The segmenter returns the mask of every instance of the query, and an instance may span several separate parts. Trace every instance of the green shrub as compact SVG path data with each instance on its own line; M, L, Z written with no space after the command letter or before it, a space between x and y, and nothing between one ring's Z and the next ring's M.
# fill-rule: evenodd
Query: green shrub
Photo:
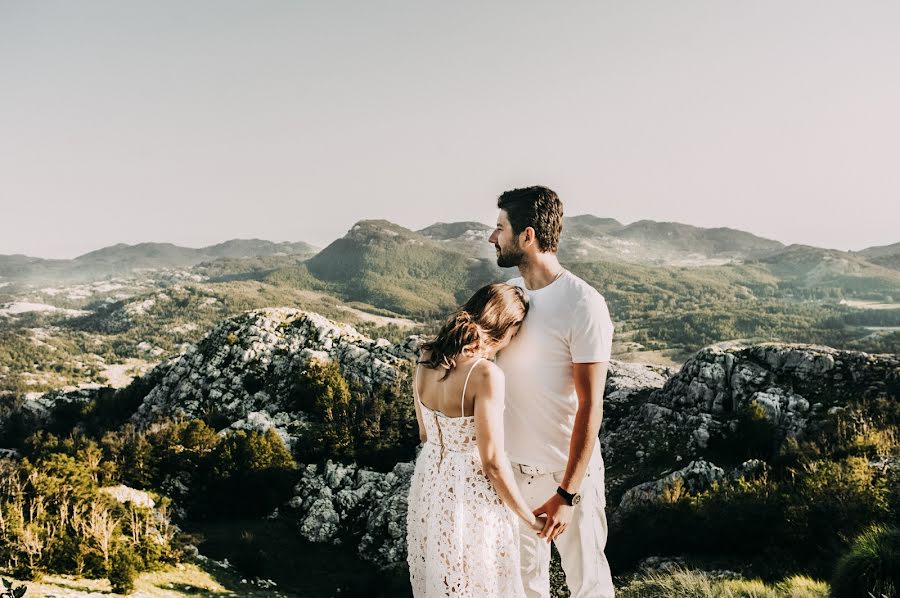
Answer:
M833 598L861 598L880 597L895 598L900 590L900 528L887 526L873 525L867 529L855 539L848 552L838 562L831 582Z
M198 505L202 505L205 498L207 513L215 517L259 516L267 514L290 498L296 475L297 466L290 453L274 429L270 429L265 432L238 430L223 437L210 456L210 477L202 494L194 493Z
M742 479L713 486L706 491L694 494L684 493L656 503L642 506L613 519L607 553L615 568L628 569L644 557L656 554L712 554L744 561L751 557L759 572L782 575L799 568L820 575L830 575L834 561L846 548L846 538L852 538L872 523L890 521L893 514L890 499L891 493L884 476L860 457L852 457L842 461L814 461L801 468L784 472L781 478Z
M305 441L301 449L303 462L316 461L325 457L343 461L353 459L353 441L350 416L351 391L337 364L333 362L325 363L312 362L294 384L288 398L288 404L292 410L300 411L309 415L312 423L305 436Z
M397 462L412 459L418 440L416 421L410 386L411 368L406 365L394 384L374 384L367 388L355 384L351 387L343 377L337 364L332 362L326 364L312 363L293 385L288 400L291 409L308 413L310 424L297 450L300 460L306 463L319 462L331 459L343 462L355 462L368 467L390 470Z
M134 591L135 587L134 583L138 575L140 560L131 547L126 546L122 546L113 556L110 563L110 569L108 574L108 578L111 584L113 593L129 595Z

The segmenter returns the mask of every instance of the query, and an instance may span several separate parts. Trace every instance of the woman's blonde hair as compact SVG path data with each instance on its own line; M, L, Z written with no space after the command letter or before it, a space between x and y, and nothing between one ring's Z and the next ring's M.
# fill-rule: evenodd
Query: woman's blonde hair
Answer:
M460 354L468 351L476 353L487 344L497 343L503 339L511 327L522 323L528 311L528 297L520 287L502 283L493 283L478 289L468 301L449 317L442 326L433 340L423 343L422 349L431 353L428 358L418 362L430 368L444 367L447 371L441 379L445 379L456 365L456 361Z

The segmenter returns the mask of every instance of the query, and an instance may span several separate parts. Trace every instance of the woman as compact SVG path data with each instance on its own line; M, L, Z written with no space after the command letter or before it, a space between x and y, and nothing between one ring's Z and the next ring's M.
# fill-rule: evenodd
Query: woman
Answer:
M414 597L423 598L445 596L483 598L493 597L512 598L525 596L519 571L518 517L539 532L543 524L537 521L516 486L510 464L505 456L503 430L504 374L490 359L512 340L528 311L527 298L520 288L505 284L490 284L478 290L441 328L432 342L425 343L413 382L416 411L423 447L417 459L409 493L407 524L408 561Z

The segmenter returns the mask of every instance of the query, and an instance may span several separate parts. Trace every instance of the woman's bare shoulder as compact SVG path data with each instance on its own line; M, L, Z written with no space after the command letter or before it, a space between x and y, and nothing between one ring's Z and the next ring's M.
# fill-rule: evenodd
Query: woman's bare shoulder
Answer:
M479 387L492 388L505 383L505 375L500 367L491 361L484 359L476 365L472 375Z

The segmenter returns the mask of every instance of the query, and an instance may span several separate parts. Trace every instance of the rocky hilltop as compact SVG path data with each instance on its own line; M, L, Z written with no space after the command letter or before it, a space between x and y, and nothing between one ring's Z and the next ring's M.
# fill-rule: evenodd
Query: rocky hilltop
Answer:
M265 430L273 426L290 446L302 427L302 414L291 413L285 401L290 385L312 360L337 363L346 379L366 387L394 382L398 374L398 365L416 358L416 337L411 337L406 344L394 345L383 339L372 339L356 331L352 326L336 323L317 314L289 308L270 308L247 312L224 322L213 330L195 347L157 366L153 373L159 380L147 395L131 419L142 428L160 418L176 417L203 418L212 413L232 427Z
M755 474L766 467L765 460L724 458L722 448L742 442L741 424L750 412L783 438L809 439L823 431L834 415L867 401L897 401L900 394L900 358L895 355L873 355L808 345L766 344L758 345L715 345L701 350L678 371L653 365L610 362L601 439L607 470L608 509L612 517L656 498L666 485L678 479L695 491L725 478ZM364 386L393 383L417 353L417 337L398 344L365 336L350 326L336 323L317 314L288 308L271 308L246 312L227 320L209 332L199 344L157 366L141 380L146 391L129 419L141 428L165 417L212 418L223 433L229 429L276 430L289 447L302 437L306 425L304 413L291 412L287 399L290 384L312 360L336 362L346 380ZM353 464L306 465L290 501L280 511L298 521L298 533L316 542L358 542L360 556L387 567L403 566L406 501L412 463L399 463L389 472L370 471ZM28 399L19 408L36 421L57 402L89 401L94 390L74 393L49 393Z
M741 425L750 415L769 429L776 443L791 438L799 442L817 438L834 419L835 415L851 406L880 399L896 402L900 396L900 359L895 355L871 355L860 352L839 351L828 347L769 343L751 346L725 344L710 346L700 351L661 387L643 396L638 396L606 418L601 438L606 460L612 472L610 492L622 498L624 508L630 506L629 484L655 471L661 477L667 475L682 462L693 461L682 473L694 476L702 469L707 485L721 475L708 461L721 457L721 453L740 453ZM758 470L759 463L749 461L738 469L746 471Z
M657 500L665 487L678 480L695 492L727 479L757 475L768 467L763 459L753 459L719 465L712 461L711 437L721 444L740 441L736 432L743 409L755 405L779 433L801 439L817 434L835 413L862 399L879 397L897 401L900 394L900 360L895 356L836 351L826 347L771 344L755 346L714 346L701 351L676 373L657 366L611 362L606 391L605 420L601 438L607 470L608 511L614 519L636 506ZM387 475L330 463L322 468L308 467L290 506L301 514L300 534L313 541L338 541L354 528L363 532L360 555L387 566L401 566L404 558L404 522L411 463L400 464Z

